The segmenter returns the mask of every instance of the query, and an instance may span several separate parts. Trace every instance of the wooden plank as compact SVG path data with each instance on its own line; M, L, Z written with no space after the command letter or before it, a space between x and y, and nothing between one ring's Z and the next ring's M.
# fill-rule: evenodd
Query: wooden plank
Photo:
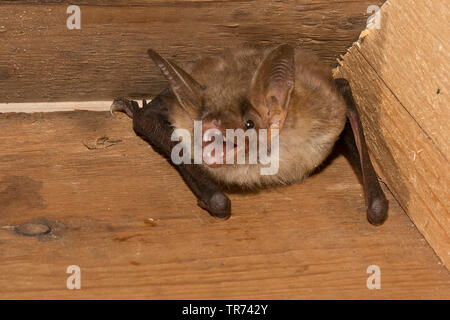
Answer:
M350 81L360 109L369 147L387 184L406 211L447 267L450 267L450 192L448 186L450 179L450 168L447 157L449 100L446 90L437 96L434 87L448 83L448 70L441 65L447 60L435 49L427 50L431 44L437 41L435 32L429 34L419 26L409 30L409 24L418 25L417 17L423 14L429 17L431 11L436 18L431 22L436 23L436 33L440 30L438 15L443 12L441 6L429 6L427 10L423 5L429 5L428 1L418 2L414 5L407 7L402 6L400 1L393 0L386 3L382 10L382 29L369 31L359 44L352 47L344 57L342 64L336 71L336 76L343 76ZM405 26L409 32L402 34L405 39L397 39ZM423 52L431 53L430 59L426 59Z
M266 0L256 2L250 1L134 1L128 6L109 6L114 1L93 1L69 2L87 4L81 6L81 30L68 30L66 26L67 4L52 3L48 4L0 4L0 40L2 44L0 51L0 102L34 102L108 100L119 96L146 97L156 94L166 85L165 81L145 53L150 46L180 64L192 60L199 54L215 52L243 42L260 43L276 43L285 42L314 51L330 66L334 65L336 58L353 42L364 27L368 16L365 9L372 4L381 4L383 0L344 1L340 0L316 1L303 0L282 2Z
M450 1L420 0L407 1L387 1L381 12L381 29L368 33L359 49L362 54L396 96L402 105L415 120L448 161L450 157L449 143L450 139L450 98L448 90L450 86L450 58L448 54L450 50L450 30L449 26L450 16Z
M342 298L346 299L429 298L450 299L450 274L387 190L390 206L390 217L382 227L373 227L366 220L361 185L347 161L336 154L321 171L301 184L246 194L232 194L233 216L227 221L215 220L196 206L194 197L173 168L132 132L130 119L123 115L113 118L106 112L79 112L66 113L0 114L2 133L0 146L0 298L92 298L211 299L299 299ZM25 237L14 232L13 226L36 220L54 227L52 233L41 238ZM81 269L81 290L66 290L66 267L77 264ZM381 290L369 290L366 286L368 265L378 265L381 270Z

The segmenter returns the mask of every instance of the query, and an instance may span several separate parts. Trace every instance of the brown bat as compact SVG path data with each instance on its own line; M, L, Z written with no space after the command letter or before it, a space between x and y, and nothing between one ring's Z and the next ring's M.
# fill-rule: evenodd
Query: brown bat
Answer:
M369 157L361 124L349 84L345 79L333 79L329 70L321 64L316 57L302 50L283 44L274 48L245 46L226 50L221 54L203 57L182 68L150 49L148 53L169 82L169 87L148 103L144 99L142 109L137 102L124 99L116 99L111 106L111 112L122 111L132 118L135 132L149 143L172 162L198 199L198 204L215 217L226 219L231 216L231 202L223 192L230 186L245 189L289 184L301 181L317 168L327 157L340 136L348 146L357 167L362 172L368 219L371 224L380 225L387 219L388 203L380 186ZM173 148L180 143L171 139L175 129L184 129L195 137L195 121L201 121L202 136L201 147L205 147L214 142L204 138L204 133L212 128L225 137L228 129L240 129L244 132L255 132L259 142L267 141L268 153L278 152L278 170L273 174L261 174L261 169L268 167L267 162L228 164L224 159L236 159L238 150L235 140L221 152L215 150L209 154L203 153L203 162L195 164L191 161L175 164L171 159ZM250 147L245 145L245 159L249 158ZM183 138L182 142L195 148L194 143ZM278 138L277 149L272 142L272 137Z

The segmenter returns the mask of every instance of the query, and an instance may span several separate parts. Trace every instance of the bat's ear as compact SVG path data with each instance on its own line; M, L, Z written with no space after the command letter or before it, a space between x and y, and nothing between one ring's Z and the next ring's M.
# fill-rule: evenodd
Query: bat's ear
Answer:
M172 90L176 96L181 105L190 116L194 119L198 113L202 103L203 87L185 71L172 62L168 61L151 49L149 49L148 54L160 69L168 81Z
M250 102L261 117L264 124L267 128L274 129L281 129L284 123L286 116L292 90L294 86L295 72L294 49L286 43L277 47L270 52L259 65L253 77L250 92Z

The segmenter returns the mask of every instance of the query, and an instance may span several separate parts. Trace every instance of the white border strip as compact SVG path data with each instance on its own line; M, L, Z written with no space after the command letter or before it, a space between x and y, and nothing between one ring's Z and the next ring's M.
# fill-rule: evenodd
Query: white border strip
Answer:
M48 102L26 103L0 103L0 113L13 112L24 112L26 113L41 112L72 111L77 110L104 111L109 111L110 107L112 103L113 99L106 101L92 101L70 102Z

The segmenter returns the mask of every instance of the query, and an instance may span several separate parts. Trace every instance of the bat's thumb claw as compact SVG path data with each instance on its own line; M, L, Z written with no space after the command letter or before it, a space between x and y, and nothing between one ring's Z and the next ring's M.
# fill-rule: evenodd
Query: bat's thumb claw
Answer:
M114 116L114 112L117 112L118 110L117 111L115 107L112 106L114 105L111 105L110 109L110 113L113 117Z
M110 107L110 111L111 115L114 115L114 112L121 112L125 113L131 118L133 118L134 111L139 107L132 103L135 101L130 101L126 99L122 98L118 99L115 99L111 105Z
M111 115L114 115L114 112L123 112L124 110L124 101L121 99L117 99L115 100L114 100L110 107L110 111Z

